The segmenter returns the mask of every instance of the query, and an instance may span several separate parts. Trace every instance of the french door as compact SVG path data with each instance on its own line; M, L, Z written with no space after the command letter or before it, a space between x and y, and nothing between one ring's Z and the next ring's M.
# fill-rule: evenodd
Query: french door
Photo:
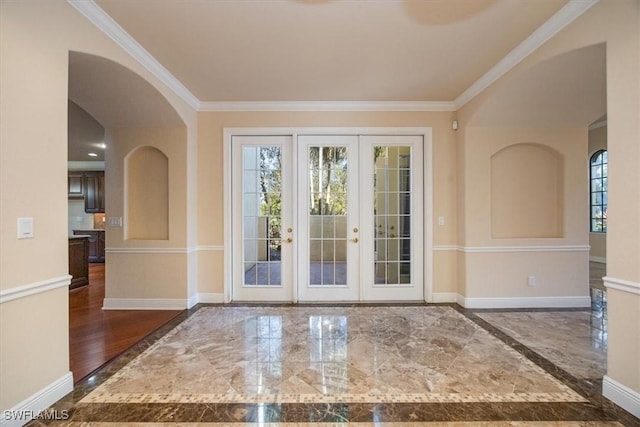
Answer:
M232 138L233 238L233 300L270 301L403 301L424 299L423 268L423 136L331 135L299 135L294 136L248 136Z
M233 236L233 300L246 301L293 301L293 270L295 253L293 249L293 180L292 136L233 136L232 141L232 192L233 214L232 230Z

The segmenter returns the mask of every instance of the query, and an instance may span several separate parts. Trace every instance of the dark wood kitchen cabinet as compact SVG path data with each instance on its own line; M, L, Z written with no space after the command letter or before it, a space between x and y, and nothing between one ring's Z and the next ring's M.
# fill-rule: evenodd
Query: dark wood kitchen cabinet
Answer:
M88 236L73 236L69 238L69 246L68 250L69 256L69 273L72 277L69 287L71 289L89 284L88 254L89 250Z
M88 262L93 263L105 263L105 230L73 230L74 235L83 235L88 236Z
M80 199L84 198L84 174L81 172L68 172L68 198L73 199Z
M85 209L86 213L105 213L105 176L104 171L68 171L68 199L84 199Z
M105 191L105 185L104 172L84 172L84 181L85 189L84 187L85 212L90 213L104 213L105 211L104 195Z

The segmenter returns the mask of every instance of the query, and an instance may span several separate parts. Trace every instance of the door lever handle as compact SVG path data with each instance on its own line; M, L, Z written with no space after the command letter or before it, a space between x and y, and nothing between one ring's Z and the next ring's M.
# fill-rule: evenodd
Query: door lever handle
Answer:
M288 238L283 241L286 243L291 243L293 241L291 237Z
M351 239L350 240L354 243L358 243L359 239L356 237Z

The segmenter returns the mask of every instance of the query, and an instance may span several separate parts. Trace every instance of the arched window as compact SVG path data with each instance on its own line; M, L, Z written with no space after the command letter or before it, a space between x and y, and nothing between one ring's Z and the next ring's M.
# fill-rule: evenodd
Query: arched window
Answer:
M606 233L607 223L607 164L608 162L606 150L599 150L592 155L590 162L590 192L591 200L590 204L591 210L590 216L591 220L591 232L599 232Z

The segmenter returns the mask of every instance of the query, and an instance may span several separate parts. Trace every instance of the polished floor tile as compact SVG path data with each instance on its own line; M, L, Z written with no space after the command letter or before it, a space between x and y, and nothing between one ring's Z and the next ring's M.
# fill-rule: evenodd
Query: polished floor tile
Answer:
M542 321L529 313L477 313L454 305L364 306L317 306L198 306L78 385L74 392L57 403L53 409L68 411L69 419L47 424L75 426L126 425L251 425L355 425L502 426L640 426L640 422L601 397L591 378L595 371L585 371L585 379L568 373L500 328L524 341L536 331L525 328L515 335L519 318L533 323ZM550 312L564 334L584 322L581 311ZM587 361L591 352L577 352ZM559 352L570 351L569 347L559 347Z
M589 311L530 311L526 312L501 312L475 313L480 317L498 328L560 367L578 378L589 379L601 379L606 373L607 339L606 324L600 314Z
M80 402L83 403L323 403L432 402L528 402L584 401L579 395L450 307L278 308L239 307L218 307L202 309L159 341Z

